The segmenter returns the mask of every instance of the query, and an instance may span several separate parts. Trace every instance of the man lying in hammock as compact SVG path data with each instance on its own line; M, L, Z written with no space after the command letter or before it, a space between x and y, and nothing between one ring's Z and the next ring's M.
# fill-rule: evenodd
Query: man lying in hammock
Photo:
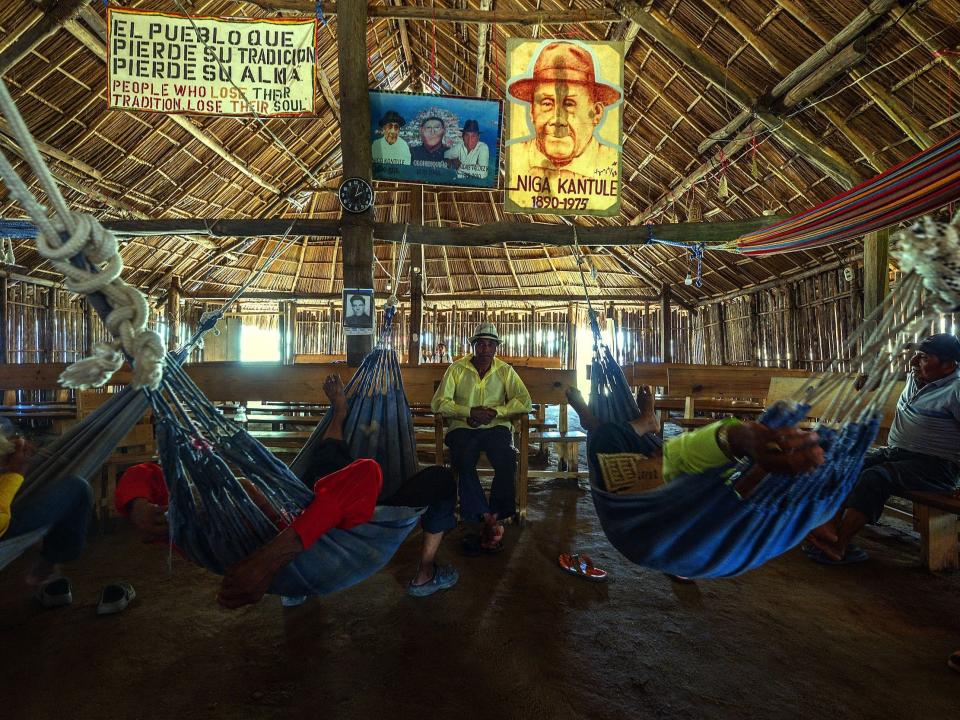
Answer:
M446 468L434 466L423 470L405 481L390 498L378 498L383 482L380 466L374 460L353 458L343 440L343 427L348 408L339 375L329 375L324 384L324 390L331 403L333 417L304 477L318 478L313 486L315 498L292 523L267 544L227 570L217 599L223 607L234 608L259 601L267 591L276 574L329 530L336 528L345 530L370 522L377 504L404 507L427 507L422 519L424 533L418 571L408 586L408 593L418 598L456 585L459 575L455 568L436 564L435 557L444 533L456 526L454 512L456 489L452 475ZM116 508L150 539L166 539L168 535L166 515L168 493L160 465L145 463L131 468L120 478L115 495ZM253 501L279 526L279 517L256 487L245 482L245 488Z
M588 459L601 488L606 486L604 457L622 454L642 455L649 458L662 456L663 480L668 482L682 474L695 474L747 457L755 461L754 469L736 480L733 487L741 497L747 497L767 473L802 474L823 463L824 457L817 433L790 428L774 430L756 422L742 422L733 418L727 418L669 439L664 443L658 435L660 428L654 409L653 396L648 386L642 386L637 392L637 403L642 415L634 421L621 423L602 423L593 415L579 390L570 387L566 394L569 402L579 415L581 424L588 433Z

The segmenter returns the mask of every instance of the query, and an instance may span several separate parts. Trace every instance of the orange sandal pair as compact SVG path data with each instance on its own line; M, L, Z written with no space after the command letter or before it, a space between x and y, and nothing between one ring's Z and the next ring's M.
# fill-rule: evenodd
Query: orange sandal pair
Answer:
M559 555L558 562L560 566L565 572L582 577L587 580L594 582L602 582L607 580L608 572L594 566L592 559L587 555L582 553L578 554L568 554L564 553Z

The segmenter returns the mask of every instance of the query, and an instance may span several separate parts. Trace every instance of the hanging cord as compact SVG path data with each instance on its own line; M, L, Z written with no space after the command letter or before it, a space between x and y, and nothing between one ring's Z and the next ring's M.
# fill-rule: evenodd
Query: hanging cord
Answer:
M573 232L573 242L576 261L581 280L588 309L588 317L594 341L594 351L599 346L601 339L601 335L597 315L592 306L583 268L583 265L586 261L579 245L578 238L577 226L572 224Z
M296 242L299 236L289 237L297 218L293 218L273 250L259 269L251 275L218 309L204 312L199 321L197 330L191 338L180 348L175 353L178 362L182 362L193 349L201 342L204 335L215 327L217 323L248 288L260 279L271 265L288 249Z
M393 329L392 323L399 304L397 293L399 288L399 281L409 248L408 237L409 223L405 223L404 229L392 279L392 291L384 308L384 318L382 327L380 332L379 345L384 348L388 343ZM421 268L421 275L424 269Z
M66 277L66 284L71 291L87 295L116 341L94 343L93 355L75 362L60 375L60 382L64 387L80 389L103 386L124 363L124 351L133 361L133 386L157 388L162 378L165 350L160 335L146 328L150 310L143 294L120 278L123 267L116 238L91 215L73 213L62 196L4 82L0 78L0 108L28 164L37 177L38 182L53 207L53 218L48 217L46 209L36 200L4 154L0 151L0 174L12 197L18 201L37 226L36 250Z

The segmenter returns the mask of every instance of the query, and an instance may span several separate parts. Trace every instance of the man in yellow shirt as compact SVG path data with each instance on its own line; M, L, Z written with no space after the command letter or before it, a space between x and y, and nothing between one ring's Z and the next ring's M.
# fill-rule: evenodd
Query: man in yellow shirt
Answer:
M515 486L516 452L512 444L512 423L515 418L531 411L531 398L521 379L511 366L495 357L500 341L496 326L491 323L482 323L471 339L473 351L448 367L432 400L432 410L446 417L450 428L445 441L451 452L451 463L459 478L461 518L471 522L483 521L483 528L478 542L469 538L464 547L467 554L502 550L503 520L515 514ZM477 472L477 462L481 452L485 453L495 472L488 501L481 486Z

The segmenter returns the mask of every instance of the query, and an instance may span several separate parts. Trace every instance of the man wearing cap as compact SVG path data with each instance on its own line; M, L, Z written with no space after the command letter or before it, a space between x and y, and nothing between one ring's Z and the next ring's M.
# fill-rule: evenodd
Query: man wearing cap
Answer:
M483 522L479 538L467 538L463 548L469 555L502 550L503 520L515 514L515 450L512 444L512 421L514 417L531 412L531 397L515 370L508 364L495 357L499 344L499 337L495 324L483 322L470 340L474 351L448 366L432 401L432 410L446 418L450 428L445 441L451 452L451 463L459 477L461 518L469 522ZM489 502L481 487L476 467L481 452L485 453L494 470Z
M462 139L456 142L444 155L448 162L456 168L458 178L472 177L482 179L487 177L489 168L489 149L486 143L479 139L480 133L478 120L469 119L464 122L462 133Z
M389 110L380 119L379 126L382 136L373 142L371 150L373 163L396 165L411 165L411 153L407 142L400 137L399 133L405 122L404 118L394 111Z
M850 541L868 523L878 521L888 496L917 491L950 493L957 489L960 478L960 341L953 334L934 334L922 341L911 360L906 385L899 399L888 436L888 445L870 450L866 457L859 481L845 503L840 515L812 533L805 551L811 559L828 564L850 563L867 559L866 553Z
M566 188L576 194L596 194L600 189L599 180L607 180L606 190L614 190L612 183L619 177L619 153L617 148L599 143L595 131L602 121L607 107L621 101L621 92L616 87L597 81L593 57L585 48L570 42L555 42L544 47L534 64L532 77L515 80L509 87L509 94L516 100L529 104L535 138L510 146L508 187L512 189L530 186L529 177L548 182L549 190L543 190L542 182L537 184L545 194L564 194ZM583 187L582 179L592 181L589 188Z

